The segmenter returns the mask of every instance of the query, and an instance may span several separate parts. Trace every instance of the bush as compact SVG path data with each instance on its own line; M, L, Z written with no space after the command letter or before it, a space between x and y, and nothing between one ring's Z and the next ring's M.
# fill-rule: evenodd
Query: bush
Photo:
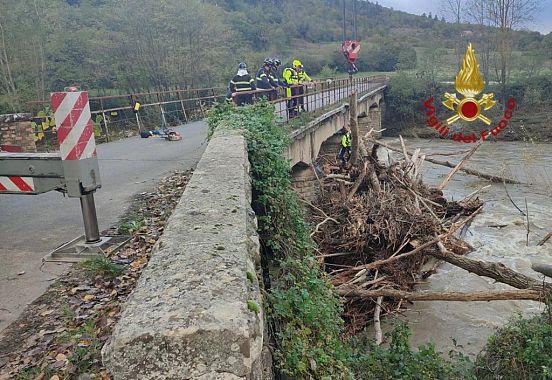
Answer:
M436 351L432 343L418 347L417 351L411 350L409 342L411 332L405 323L399 321L387 336L390 341L389 348L377 346L367 339L355 339L353 356L350 365L359 378L368 379L402 379L406 380L413 379L475 379L472 364L469 359L461 354L451 352L451 358L455 361L448 362Z
M529 319L518 318L500 329L489 338L487 344L477 358L476 363L476 374L478 379L502 379L506 380L529 379L552 379L552 325L548 315L540 315Z

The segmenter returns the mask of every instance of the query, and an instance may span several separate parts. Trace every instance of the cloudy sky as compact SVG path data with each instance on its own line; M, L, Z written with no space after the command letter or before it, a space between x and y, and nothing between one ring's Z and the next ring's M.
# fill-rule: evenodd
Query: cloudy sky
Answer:
M439 0L378 0L377 2L382 5L388 7L419 15L425 12L426 14L430 12L433 14L437 13L441 18L440 5L443 2ZM527 29L539 31L546 34L552 32L552 0L541 0L541 11L536 14L534 21L525 26ZM375 0L370 1L375 2Z

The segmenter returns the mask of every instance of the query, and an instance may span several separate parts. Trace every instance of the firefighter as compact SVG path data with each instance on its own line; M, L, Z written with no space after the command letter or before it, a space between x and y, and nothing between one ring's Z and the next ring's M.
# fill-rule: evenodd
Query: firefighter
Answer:
M272 62L273 64L271 68L271 78L272 82L276 84L279 87L285 87L285 83L281 78L279 74L279 68L281 65L281 60L273 57Z
M287 108L288 112L288 118L291 119L296 117L298 112L297 109L297 100L299 79L297 71L293 68L289 67L283 70L283 76L286 87Z
M293 63L294 69L296 70L298 78L298 82L301 86L298 89L298 95L302 95L305 94L305 87L303 84L306 82L311 82L312 80L304 70L302 63L298 60L294 60ZM301 96L297 98L297 109L300 107L303 112L305 112L304 101L304 97Z
M274 100L277 94L276 90L277 86L272 80L270 76L271 70L273 63L271 59L267 58L263 63L263 64L259 69L256 76L256 86L258 90L271 90L266 92L269 100Z
M237 73L230 82L229 89L229 94L235 94L235 101L238 106L241 106L245 104L253 104L253 96L251 93L245 94L239 94L241 93L255 90L256 88L255 81L250 75L247 70L247 65L243 62L239 64ZM228 100L228 93L227 98Z
M349 161L352 151L352 137L350 129L346 126L345 125L341 141L340 151L339 149L338 157L341 161L341 165L344 166Z

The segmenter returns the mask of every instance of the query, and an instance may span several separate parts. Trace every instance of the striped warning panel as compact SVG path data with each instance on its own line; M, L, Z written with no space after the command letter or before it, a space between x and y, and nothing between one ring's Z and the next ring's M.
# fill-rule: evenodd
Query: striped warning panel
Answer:
M54 111L57 129L57 134L62 160L78 160L90 158L96 156L96 147L94 138L88 94L85 90L75 92L59 92L51 94L51 104Z
M34 192L35 188L34 181L32 177L4 176L0 176L0 193L5 192L20 192L24 193L29 192Z

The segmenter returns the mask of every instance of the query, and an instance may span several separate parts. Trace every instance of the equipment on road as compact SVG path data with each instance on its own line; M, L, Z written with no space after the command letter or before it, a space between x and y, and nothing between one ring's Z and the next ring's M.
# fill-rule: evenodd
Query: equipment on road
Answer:
M156 130L142 131L140 134L141 138L145 138L156 137L162 138L168 141L178 141L182 140L182 137L180 133L172 130L168 128L164 128L160 130Z
M76 261L103 253L108 247L113 250L114 245L120 246L128 239L100 237L93 194L101 186L98 163L89 103L88 92L76 91L51 93L51 104L55 114L57 133L60 150L56 153L0 153L0 194L20 194L35 195L55 190L63 193L70 197L80 198L81 208L83 216L85 235L61 246L46 257L45 261Z

